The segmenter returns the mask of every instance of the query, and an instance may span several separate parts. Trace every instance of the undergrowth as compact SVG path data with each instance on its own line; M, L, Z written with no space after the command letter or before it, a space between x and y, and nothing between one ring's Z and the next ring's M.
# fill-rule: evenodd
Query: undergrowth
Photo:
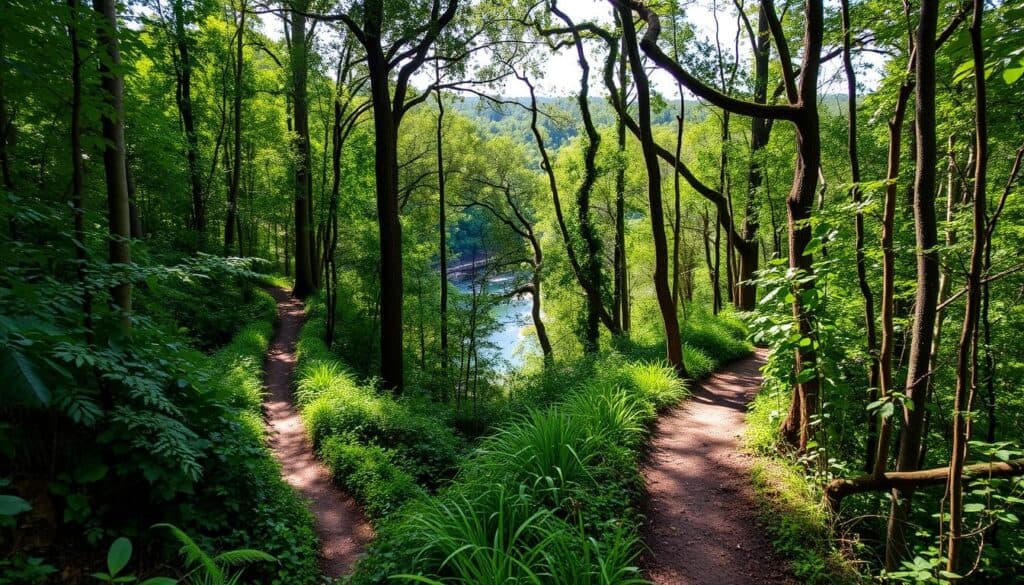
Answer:
M867 582L847 553L837 546L836 532L831 518L823 506L821 490L799 464L778 451L778 431L780 418L788 409L788 401L776 392L761 391L756 397L747 416L746 446L755 456L752 478L760 515L769 532L774 548L789 561L793 572L802 584L857 584Z
M197 488L194 503L182 510L184 516L177 521L183 526L195 526L213 542L210 548L220 550L241 547L255 547L275 557L277 563L263 563L247 571L247 576L260 582L286 585L315 583L318 576L318 547L313 519L305 504L282 478L280 468L269 451L261 408L263 395L262 376L263 363L276 319L276 305L268 293L258 289L253 292L258 320L239 331L230 342L210 358L211 379L215 390L225 402L234 407L236 416L224 418L224 428L215 437L220 443L207 467L209 471Z
M398 582L488 584L517 582L564 584L646 584L637 565L642 545L636 530L641 520L638 504L645 493L639 463L658 412L677 403L688 393L685 384L657 356L657 348L625 343L616 351L560 362L509 376L503 398L490 401L467 413L447 404L432 402L407 389L407 396L397 400L361 378L324 344L324 306L317 297L306 303L309 316L298 341L295 397L311 440L337 481L360 502L375 524L377 536L349 581L357 585ZM741 325L709 315L688 327L687 365L698 377L749 353ZM491 429L478 441L455 430L464 427Z

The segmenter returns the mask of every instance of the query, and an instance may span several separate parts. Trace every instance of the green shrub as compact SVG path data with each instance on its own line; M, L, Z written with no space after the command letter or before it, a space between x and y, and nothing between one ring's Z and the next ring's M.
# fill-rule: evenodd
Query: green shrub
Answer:
M647 427L654 422L655 412L653 401L640 399L618 386L598 385L590 385L580 390L567 404L566 408L572 417L575 425L582 426L587 434L600 440L631 448L638 448L647 435Z
M500 585L510 583L552 583L574 585L623 585L645 583L640 577L635 561L639 546L635 533L620 529L611 533L609 538L601 540L591 538L581 525L568 523L543 508L539 510L527 494L510 490L500 484L474 492L460 491L438 501L417 506L402 526L407 534L414 535L407 544L413 548L412 566L419 574L392 575L390 579L402 582L455 583L470 585Z
M514 420L482 443L475 461L475 471L490 481L513 486L522 485L549 506L557 508L563 506L567 497L581 484L593 485L588 465L598 454L598 439L588 435L586 426L577 424L568 414L553 408L544 411L534 410Z
M347 442L378 446L393 450L406 462L406 467L418 482L432 488L453 474L463 449L462 441L441 422L420 412L430 412L426 405L410 401L397 401L389 396L376 394L374 390L358 386L342 375L331 388L302 408L302 415L308 432L316 448L320 448L329 437L342 437Z
M417 484L411 475L401 469L402 460L393 452L379 447L348 443L341 437L334 436L327 439L320 451L320 456L331 471L336 481L342 484L350 494L363 503L363 508L371 517L381 518L396 510L404 504L424 495L425 491Z

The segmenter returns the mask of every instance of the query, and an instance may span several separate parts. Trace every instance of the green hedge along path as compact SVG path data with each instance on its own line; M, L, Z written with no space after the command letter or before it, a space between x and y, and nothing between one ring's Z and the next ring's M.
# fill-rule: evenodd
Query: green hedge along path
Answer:
M307 501L315 518L321 553L321 566L323 573L329 577L339 577L350 573L353 566L374 533L353 499L332 482L330 472L315 455L299 414L292 402L291 379L296 363L296 341L305 317L303 302L292 297L288 291L273 286L267 290L277 302L279 321L267 353L264 371L264 384L266 392L265 410L267 423L270 429L270 444L274 455L281 465L283 478Z
M772 546L760 525L751 485L750 458L740 450L747 406L761 386L762 378L759 371L768 352L763 349L756 349L754 355L732 364L700 383L691 396L658 420L651 445L651 456L643 471L648 494L646 522L642 532L648 549L643 565L647 576L656 585L684 585L795 584L783 560L775 558Z

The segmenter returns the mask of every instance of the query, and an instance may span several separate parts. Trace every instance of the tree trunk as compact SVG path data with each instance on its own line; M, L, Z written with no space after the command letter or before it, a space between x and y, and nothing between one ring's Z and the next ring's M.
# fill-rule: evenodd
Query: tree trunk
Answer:
M849 11L849 0L841 0L841 19L843 31L843 62L847 83L848 106L847 110L848 122L848 132L847 151L851 166L851 181L850 196L854 204L858 206L854 220L855 242L855 258L858 282L864 306L866 349L868 356L867 379L869 404L877 400L879 384L879 366L873 292L868 281L864 245L864 215L859 206L863 199L860 187L861 178L859 160L857 129L857 95L856 76L852 61L852 35ZM865 465L865 471L872 474L877 448L877 417L872 413L868 413Z
M445 387L447 388L449 372L448 305L448 265L446 195L445 191L446 181L443 159L443 120L445 111L440 89L435 94L438 110L436 133L437 166L438 180L439 214L438 225L439 235L440 305L440 330L441 364ZM435 66L435 72L439 71Z
M403 301L402 293L403 283L401 243L401 227L399 219L397 145L397 125L392 110L387 63L384 54L378 49L368 51L372 103L374 111L376 194L380 247L381 305L380 337L381 341L381 376L385 387L393 390L397 394L401 394L404 384L402 307Z
M753 311L756 306L756 286L753 281L759 265L757 233L759 226L759 212L765 173L764 164L761 158L769 140L772 126L770 120L754 117L751 121L750 150L750 162L748 170L747 200L745 206L742 237L745 244L735 247L738 256L737 287L735 305L740 311ZM769 73L770 51L769 24L763 6L759 11L757 35L754 53L754 85L753 102L767 105L767 90Z
M654 286L664 328L667 360L680 377L688 377L683 358L679 324L668 281L668 254L662 205L660 164L656 150L651 125L650 91L648 79L638 47L634 22L630 9L621 5L618 9L629 60L637 91L638 113L643 154L648 177L648 191L649 209L655 253Z
M880 399L890 400L893 389L893 358L896 339L894 329L895 300L894 296L895 280L895 252L893 247L899 171L901 159L901 137L905 112L909 100L911 85L905 83L899 91L893 116L889 122L889 137L887 171L887 183L884 196L880 246L882 255L881 326L881 342L878 361L878 383ZM881 416L879 420L876 450L871 467L875 475L888 471L888 458L893 421L891 416Z
M312 239L308 201L311 196L309 131L308 125L306 19L304 13L307 8L307 0L295 0L291 16L291 59L296 159L295 164L295 198L294 202L295 230L293 235L295 242L295 284L292 293L299 298L305 298L316 290L313 274Z
M186 139L186 159L191 191L192 215L189 225L196 233L196 242L199 249L203 248L206 226L205 200L199 165L199 149L192 104L191 88L192 74L192 59L189 39L186 32L183 0L175 0L173 4L174 34L177 53L176 66L176 100Z
M604 311L602 297L601 242L592 221L590 199L597 176L596 159L600 144L600 135L595 126L590 112L589 91L590 69L581 34L568 17L552 3L551 11L561 18L570 29L577 53L577 59L581 70L580 89L577 98L586 136L586 144L584 148L584 175L576 194L576 205L578 228L584 244L584 251L581 275L586 282L584 286L593 292L586 297L586 320L584 329L583 344L585 353L596 353L599 347L601 315Z
M672 226L673 232L672 269L672 301L678 312L680 304L680 259L681 237L682 232L681 225L682 221L681 212L681 178L679 173L673 173L673 221ZM680 110L677 115L675 155L678 161L681 157L681 152L683 139L685 119L685 98L681 84L676 84L680 97Z
M978 341L977 337L982 289L981 281L986 255L986 213L988 142L985 67L985 59L982 36L983 0L974 0L970 35L973 59L975 96L975 174L973 192L973 238L969 269L967 273L967 300L958 350L953 419L953 429L948 491L950 507L949 536L947 560L947 571L958 573L963 534L963 481L962 472L967 458L970 433L969 410L974 390L977 386L978 363L977 358Z
M792 188L787 200L787 211L789 238L789 267L808 277L795 287L792 311L801 339L814 340L814 316L812 309L805 307L805 297L815 293L813 258L806 250L812 238L812 229L808 222L813 212L821 157L820 146L819 116L817 108L817 87L823 31L823 8L820 0L810 0L806 3L804 56L797 91L799 113L795 119L798 159ZM816 352L813 343L798 346L795 351L795 370L797 382L793 392L793 401L799 405L797 419L792 408L782 428L782 435L802 452L806 450L813 433L812 418L818 413L819 393L819 380L816 370Z
M910 404L903 411L903 426L897 463L897 472L915 471L918 467L922 440L922 425L929 375L929 353L933 334L938 291L939 261L937 249L937 223L934 205L935 199L936 135L935 130L935 63L937 19L939 8L936 0L922 0L915 46L915 78L916 164L913 195L917 268L917 287L907 379L905 391ZM886 568L897 568L905 550L905 523L909 512L911 491L894 488L887 535Z
M233 71L234 82L233 105L233 162L230 179L227 206L227 215L225 227L224 254L229 256L233 251L235 243L235 225L238 221L238 203L241 186L242 144L242 104L243 90L242 86L244 37L246 10L245 2L243 1L237 17L235 60ZM241 246L241 228L238 232L239 246L239 255L242 255ZM306 140L308 144L308 131Z
M631 308L628 278L628 259L625 235L625 181L626 159L626 127L621 115L616 117L616 127L617 151L620 157L616 168L615 181L616 198L615 205L614 291L616 320L623 333L629 332L631 325ZM618 98L623 104L627 98L627 65L625 51L623 48L621 59L618 64L620 94Z
M102 116L102 134L106 143L103 156L107 195L109 240L108 257L110 264L127 265L131 263L131 228L126 170L126 155L124 135L123 78L118 72L122 66L117 35L118 28L116 6L116 0L93 0L93 8L100 16L102 23L97 30L97 51L105 53L107 58L100 60L101 94L106 107ZM111 292L113 302L118 311L122 333L129 334L131 327L132 295L132 283L126 280L113 285Z
M950 467L904 472L888 472L880 476L870 475L852 479L834 479L826 486L824 497L826 507L833 512L838 511L842 499L849 495L859 493L900 489L909 491L920 487L943 484L949 482ZM961 479L1009 477L1024 475L1024 459L978 463L963 467L960 471Z
M85 269L88 258L87 254L84 223L85 219L84 200L84 169L82 157L81 132L82 83L82 66L81 51L83 47L78 35L79 15L79 0L67 0L69 11L68 32L72 58L72 92L70 126L71 166L72 170L71 199L73 215L73 228L77 281L82 290L82 305L84 334L87 344L91 346L94 340L92 306L92 294L87 286ZM0 135L0 143L5 139ZM4 131L0 123L0 132Z

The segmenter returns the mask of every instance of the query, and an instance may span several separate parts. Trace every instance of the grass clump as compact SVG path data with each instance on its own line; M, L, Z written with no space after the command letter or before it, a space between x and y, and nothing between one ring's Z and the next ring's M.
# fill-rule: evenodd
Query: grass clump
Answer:
M657 362L638 362L625 365L625 372L631 385L658 409L663 409L675 404L687 394L687 387L685 382L679 378L671 367Z
M549 406L530 409L506 421L467 458L452 484L433 497L420 499L391 515L378 531L378 538L352 578L354 584L405 582L485 584L495 583L645 584L635 563L641 546L635 530L639 519L638 502L644 486L638 470L639 454L660 406L679 399L686 390L669 368L649 363L632 363L617 355L604 355L535 375L536 389L522 388L523 396L553 396ZM556 400L554 387L561 387Z
M713 367L707 370L704 375L716 368L751 354L751 345L746 341L747 333L744 325L737 317L725 314L712 315L703 310L697 310L687 320L682 323L681 334L685 347L698 350L713 362ZM694 374L696 378L702 377Z

